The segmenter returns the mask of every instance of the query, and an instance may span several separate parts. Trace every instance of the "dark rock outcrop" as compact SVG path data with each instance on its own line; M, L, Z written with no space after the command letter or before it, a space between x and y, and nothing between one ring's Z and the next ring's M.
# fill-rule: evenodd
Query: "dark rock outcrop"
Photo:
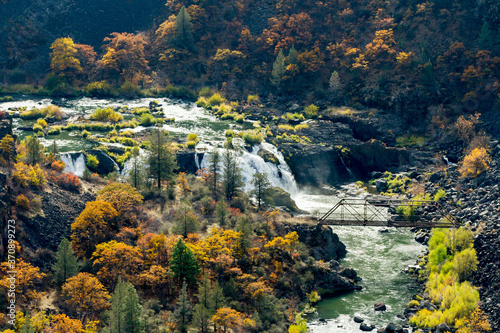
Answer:
M196 161L197 157L199 166L203 159L204 153L197 153L191 150L189 151L184 150L177 153L177 167L176 172L184 172L190 174L195 174L198 170Z
M328 261L337 260L345 256L347 252L344 244L340 240L330 227L321 225L297 224L287 223L277 227L278 233L283 235L289 232L297 231L299 237L299 241L307 245L311 252L311 256L318 260Z
M278 207L284 207L289 211L293 213L298 213L302 212L297 206L295 202L291 197L289 193L278 187L273 187L270 194L271 194L273 201L274 205Z
M69 237L71 230L71 225L84 209L87 202L95 199L95 197L89 193L81 194L76 194L50 185L50 191L36 193L41 196L43 210L43 214L31 217L20 215L20 219L22 222L22 244L34 250L41 248L46 248L55 251L62 238Z
M90 149L86 151L87 153L96 156L99 162L97 167L94 171L102 175L105 175L111 172L115 171L115 170L119 172L121 170L116 170L116 168L117 167L114 161L109 155L102 151L97 149Z

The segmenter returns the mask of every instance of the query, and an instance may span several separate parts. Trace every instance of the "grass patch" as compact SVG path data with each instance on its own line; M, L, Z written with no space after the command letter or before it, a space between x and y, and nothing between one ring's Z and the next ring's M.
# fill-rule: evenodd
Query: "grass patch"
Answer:
M425 144L427 140L424 136L412 135L404 135L406 136L401 136L397 138L396 139L397 146L404 147L412 147L416 146L421 147Z

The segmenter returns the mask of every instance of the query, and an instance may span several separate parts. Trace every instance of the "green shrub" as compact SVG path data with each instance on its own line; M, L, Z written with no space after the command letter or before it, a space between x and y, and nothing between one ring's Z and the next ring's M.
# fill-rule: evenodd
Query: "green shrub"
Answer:
M99 161L96 156L91 154L87 154L86 157L86 164L89 169L91 169L95 170L97 167L99 163Z
M38 119L36 123L37 124L41 126L43 128L45 128L47 126L47 122L43 119Z
M247 103L249 104L258 103L259 101L259 96L258 94L252 95L251 94L247 96Z
M40 109L38 109L34 108L34 109L22 111L20 114L20 118L26 120L42 118L44 117L44 115Z
M146 127L151 126L155 124L155 119L151 114L145 113L141 115L140 120L140 125L144 126Z
M303 112L306 118L308 118L308 119L317 117L318 113L318 109L319 109L316 105L312 104L304 108Z
M232 137L231 138L236 136L236 132L234 130L228 129L230 130L226 130L225 135L226 139L228 137Z
M67 126L63 127L63 130L67 131L80 130L84 128L84 126L82 125L72 123L68 123Z
M442 189L439 189L434 196L434 201L438 201L445 197L446 196L446 192Z
M32 128L35 133L42 132L43 132L43 128L40 124L36 123L37 124L34 124Z
M61 109L59 106L53 105L49 105L41 109L42 114L46 117L53 117L59 120L63 119L66 115Z
M82 132L82 136L83 138L87 138L89 137L91 133L89 131L85 130Z
M48 131L48 135L57 135L61 133L61 126L51 126Z
M246 144L258 144L262 143L263 139L262 133L260 131L256 130L248 130L243 133L242 137Z
M119 94L125 97L129 98L133 98L137 97L141 95L141 91L139 87L135 84L129 81L125 81L119 90Z
M196 141L187 141L187 148L192 149L194 149L197 143Z
M105 81L98 81L90 83L83 90L85 95L91 97L103 97L112 96L113 94L111 85Z
M197 101L196 100L196 105L200 107L207 108L209 107L207 98L203 97L199 97Z
M208 98L211 94L211 89L208 87L204 87L199 91L198 95L201 97L205 97Z
M408 303L408 307L410 308L414 308L419 306L420 304L418 300L412 300Z
M107 108L103 109L99 108L94 111L90 116L91 119L97 121L109 121L115 123L119 122L119 121L123 120L123 116L117 113L111 108Z
M224 113L221 117L222 120L233 120L235 118L235 114L233 113Z
M283 118L290 122L290 121L295 120L301 120L299 121L305 120L305 119L303 115L299 113L287 113L287 114L283 116Z
M197 134L188 134L187 139L189 141L199 142L199 139Z
M208 99L207 104L212 107L217 106L225 102L226 101L224 97L222 97L219 93L215 93Z
M245 118L244 117L243 115L236 115L234 118L234 120L238 123L243 123Z
M2 96L4 97L0 97L0 102L9 102L14 101L14 98L11 96Z

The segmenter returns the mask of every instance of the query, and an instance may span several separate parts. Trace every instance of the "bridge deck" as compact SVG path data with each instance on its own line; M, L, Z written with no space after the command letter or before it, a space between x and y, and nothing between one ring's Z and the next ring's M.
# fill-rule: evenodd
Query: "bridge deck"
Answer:
M325 214L319 218L312 218L321 224L344 226L369 226L392 227L443 228L454 228L459 225L458 221L452 216L437 202L429 200L411 200L387 198L376 198L364 199L344 198L339 201ZM430 220L423 216L423 207L428 207L436 216ZM397 206L411 210L411 214L397 213ZM438 220L437 221L437 217L442 217Z

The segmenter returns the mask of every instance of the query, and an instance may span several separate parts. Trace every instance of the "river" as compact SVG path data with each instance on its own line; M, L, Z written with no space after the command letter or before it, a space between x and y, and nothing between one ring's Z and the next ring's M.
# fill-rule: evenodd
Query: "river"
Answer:
M359 327L353 320L354 315L362 316L368 323L381 327L392 321L399 322L397 316L417 291L418 285L410 276L401 272L407 266L415 263L417 255L425 248L413 240L413 235L410 231L401 229L390 229L389 233L380 233L378 227L336 227L333 228L347 248L347 256L340 261L344 266L354 268L362 279L360 283L362 290L324 299L317 306L317 313L308 317L309 325L313 333L334 332L360 332ZM280 187L289 192L299 208L314 214L320 214L332 207L336 200L333 196L318 195L300 190L289 167L280 152L272 144L265 143L255 146L251 152L243 151L238 158L238 163L244 174L245 191L250 190L250 178L256 172L263 172L267 174L272 184ZM224 132L228 129L240 130L253 126L249 123L241 125L231 121L221 121L204 109L194 104L161 98L157 100L162 104L165 116L176 118L175 123L163 125L173 136L185 136L189 133L197 133L201 140L199 147L206 151L206 147L219 146L224 139ZM152 98L143 98L132 101L83 98L58 100L57 104L69 115L87 115L98 107L115 107L125 105L132 107L148 106ZM48 147L54 138L63 152L89 148L89 144L75 134L63 132L61 135L42 138L42 143ZM29 109L49 105L52 99L25 97L20 100L12 102L0 103L0 110L25 106ZM279 165L267 163L257 154L260 149L267 149L279 159ZM387 311L375 312L373 307L376 302L384 302L387 306ZM33 123L16 119L14 126L27 126ZM352 184L346 186L343 195L355 192ZM205 153L204 157L200 163L200 167L206 166L209 154ZM327 325L319 324L318 318L327 319ZM22 139L28 133L15 130ZM133 131L139 131L145 128L138 127Z

